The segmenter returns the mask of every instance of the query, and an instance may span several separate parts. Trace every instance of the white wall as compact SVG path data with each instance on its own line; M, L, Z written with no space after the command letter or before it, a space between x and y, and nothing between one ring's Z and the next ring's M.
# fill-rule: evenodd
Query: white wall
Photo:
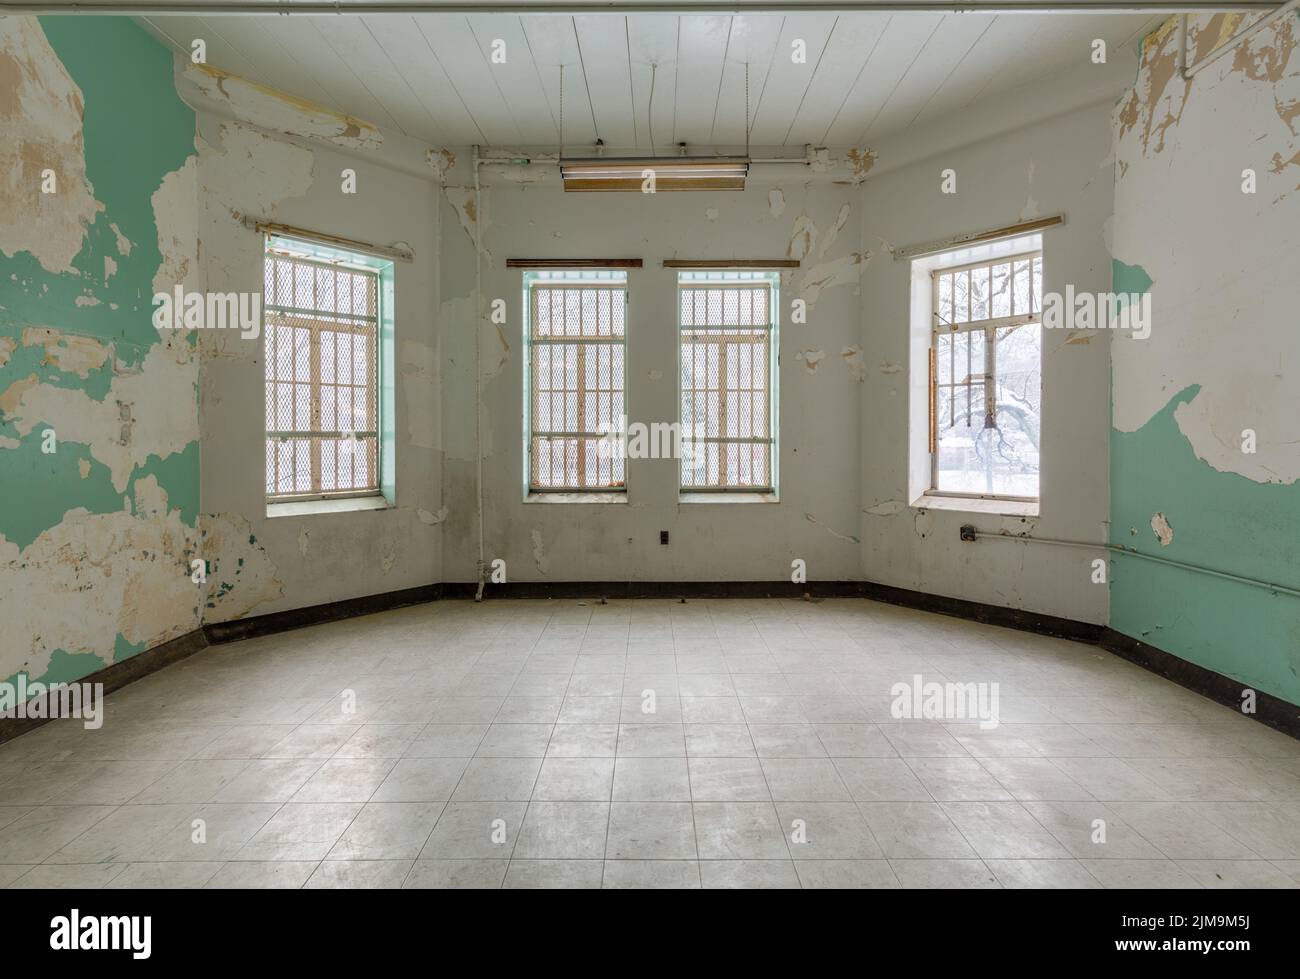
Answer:
M855 188L791 166L772 185L753 181L743 193L565 194L554 176L538 184L514 184L486 168L479 221L448 204L444 209L442 289L446 525L445 579L473 580L477 555L474 484L473 349L474 234L483 223L482 302L504 297L510 314L506 326L483 325L486 558L504 558L512 580L788 580L793 558L806 560L810 580L857 578L857 458L861 384L856 376L858 237ZM676 274L661 267L663 258L785 258L797 225L813 244L801 267L783 275L780 347L780 503L678 503L675 460L628 460L628 504L525 503L522 498L523 344L520 271L504 268L508 257L643 258L644 268L629 273L627 397L629 423L672 422L678 417ZM790 299L809 301L808 323L790 323ZM448 188L447 201L461 203L468 195L463 185ZM669 530L671 544L660 546L659 530Z
M1063 291L1068 282L1078 290L1107 291L1111 264L1103 233L1113 205L1108 102L1072 112L998 138L951 151L869 178L862 190L862 241L874 253L862 280L862 344L870 375L864 388L860 509L862 572L866 579L920 591L1097 622L1106 621L1107 587L1090 582L1091 552L997 541L962 545L957 530L968 522L983 530L1092 541L1105 541L1108 501L1107 434L1109 422L1108 337L1044 331L1041 514L1036 518L912 508L908 482L909 379L913 370L924 372L923 351L909 349L910 263L893 259L889 250L1063 212L1067 223L1044 233L1045 291ZM941 194L941 171L956 170L957 193ZM911 413L913 428L925 418L924 410Z

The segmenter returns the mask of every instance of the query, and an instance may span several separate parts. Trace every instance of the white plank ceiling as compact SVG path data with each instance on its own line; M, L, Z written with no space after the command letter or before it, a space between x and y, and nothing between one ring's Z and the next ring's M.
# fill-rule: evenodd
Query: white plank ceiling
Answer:
M744 144L747 102L751 144L757 147L868 146L892 133L960 110L980 99L1089 63L1094 38L1105 39L1111 58L1122 56L1162 18L1128 14L1056 14L827 13L795 10L785 14L682 15L394 14L327 16L149 16L141 23L188 58L193 38L205 39L208 64L436 145L555 147L562 134L570 152L591 146L598 137L610 148L666 151L681 141L699 150ZM493 63L494 42L503 42L504 63ZM806 51L806 62L791 60L798 41Z

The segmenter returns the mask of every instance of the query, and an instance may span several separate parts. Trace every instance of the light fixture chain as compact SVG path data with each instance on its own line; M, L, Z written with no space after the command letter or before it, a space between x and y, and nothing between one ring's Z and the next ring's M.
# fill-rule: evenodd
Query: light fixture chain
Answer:
M655 148L653 134L653 100L657 67L656 63L651 64L652 73L648 109L648 122L651 157L655 155Z

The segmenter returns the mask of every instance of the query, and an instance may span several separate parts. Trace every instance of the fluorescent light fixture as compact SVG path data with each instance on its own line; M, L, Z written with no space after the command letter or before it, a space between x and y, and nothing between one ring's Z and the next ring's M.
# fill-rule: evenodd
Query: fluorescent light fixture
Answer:
M668 157L664 158L589 158L561 160L560 167L565 191L582 192L609 191L642 191L648 178L653 174L655 191L714 190L743 190L750 163L747 157Z

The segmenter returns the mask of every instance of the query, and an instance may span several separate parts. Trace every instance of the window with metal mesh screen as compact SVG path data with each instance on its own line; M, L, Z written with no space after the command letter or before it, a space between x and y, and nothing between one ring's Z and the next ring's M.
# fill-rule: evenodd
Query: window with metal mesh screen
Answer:
M378 273L268 250L264 266L264 308L266 427L265 481L268 499L302 499L371 494L379 491L378 405L377 398Z
M679 279L681 434L680 480L683 491L733 490L769 491L774 488L775 425L776 305L777 273L744 271L681 273Z
M551 271L529 273L525 279L529 322L529 488L538 491L619 491L625 489L625 455L622 449L622 434L625 428L624 380L626 313L626 273L588 270L579 272Z
M1041 335L1042 255L1037 251L969 265L936 269L933 274L934 323L932 349L931 392L932 493L1036 500L1039 492L1039 439L1041 427Z

